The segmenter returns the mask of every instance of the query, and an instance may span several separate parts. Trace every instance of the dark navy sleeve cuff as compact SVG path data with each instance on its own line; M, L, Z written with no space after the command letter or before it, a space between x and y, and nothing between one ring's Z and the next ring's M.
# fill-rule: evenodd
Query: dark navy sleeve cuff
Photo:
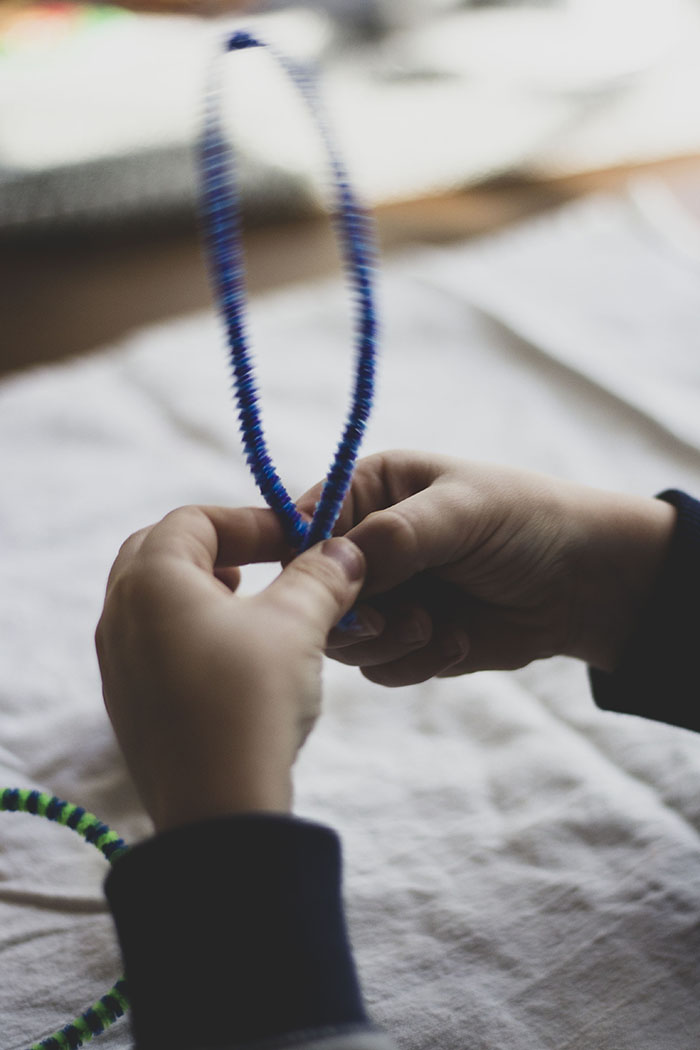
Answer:
M589 673L595 701L601 708L661 721L696 731L700 730L699 676L700 672L700 503L678 490L669 490L660 494L659 498L673 505L677 510L677 521L665 563L649 604L625 650L618 668L612 674L590 668Z
M136 1047L147 1050L164 1047L175 1050L244 1044L300 1032L358 1030L368 1025L346 931L341 893L341 856L338 836L330 829L291 817L251 814L220 818L167 832L138 845L117 862L106 880L106 892L120 940L132 1007L131 1016Z

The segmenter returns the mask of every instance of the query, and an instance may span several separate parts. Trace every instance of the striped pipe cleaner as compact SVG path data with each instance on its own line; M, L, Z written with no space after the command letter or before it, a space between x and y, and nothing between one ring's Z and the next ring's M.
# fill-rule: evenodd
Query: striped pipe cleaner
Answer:
M81 807L59 799L50 794L28 789L6 788L0 790L0 810L8 812L22 812L42 817L71 828L102 852L106 859L113 863L127 851L128 847L118 835L91 813ZM109 990L71 1022L62 1027L53 1034L33 1044L29 1050L76 1050L95 1036L100 1034L129 1009L126 981L122 976Z
M222 130L219 109L219 67L216 63L206 106L204 131L200 142L201 204L213 281L227 331L233 377L245 455L263 497L280 518L289 544L299 552L330 536L348 489L373 400L377 327L373 293L374 236L371 222L352 192L345 169L332 141L313 79L306 70L273 51L271 52L298 89L316 124L325 147L335 187L335 220L345 265L357 304L355 327L356 351L356 373L350 412L310 525L303 520L277 473L266 445L258 405L258 394L246 332L245 303L245 269L241 239L240 203L235 181L232 156ZM248 33L238 31L225 40L225 52L267 46Z

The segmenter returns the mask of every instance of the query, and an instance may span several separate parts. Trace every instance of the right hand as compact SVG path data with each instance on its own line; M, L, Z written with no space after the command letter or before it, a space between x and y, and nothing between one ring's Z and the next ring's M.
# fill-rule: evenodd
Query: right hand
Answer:
M335 532L348 535L366 555L368 570L357 617L375 634L335 630L329 638L327 653L338 661L358 666L369 680L389 686L412 684L434 677L490 669L512 669L554 654L576 656L604 670L613 670L656 580L675 524L675 508L658 500L602 491L519 470L415 452L397 451L376 454L359 462ZM300 499L299 508L310 515L320 494L320 484Z

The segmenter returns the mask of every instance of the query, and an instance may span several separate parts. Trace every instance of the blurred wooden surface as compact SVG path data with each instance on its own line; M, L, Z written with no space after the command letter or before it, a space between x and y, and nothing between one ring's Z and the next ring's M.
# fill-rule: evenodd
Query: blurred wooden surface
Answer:
M115 341L137 327L210 306L211 298L197 231L191 221L159 225L128 225L123 228L92 232L0 236L0 374L79 354ZM636 170L621 169L553 182L528 182L521 179L503 180L454 195L382 207L376 215L383 254L411 244L438 244L483 234L507 226L592 191L619 187L633 174L647 170L663 177L685 205L700 217L700 158L685 158ZM253 294L340 270L335 242L328 219L315 219L252 229L245 237L249 287Z

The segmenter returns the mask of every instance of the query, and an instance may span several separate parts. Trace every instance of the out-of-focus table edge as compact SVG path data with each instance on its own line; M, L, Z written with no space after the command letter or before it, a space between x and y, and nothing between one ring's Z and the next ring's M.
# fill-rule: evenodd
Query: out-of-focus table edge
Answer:
M211 306L212 298L195 215L185 213L87 226L0 233L0 375L77 355L115 341L137 327ZM435 245L486 235L590 193L618 189L634 176L651 173L664 180L688 210L700 217L700 156L683 156L632 168L621 167L560 178L539 179L513 174L457 192L381 205L374 211L383 255L411 245ZM258 218L247 227L245 240L248 288L254 294L341 270L337 247L329 220L322 215L267 223Z

